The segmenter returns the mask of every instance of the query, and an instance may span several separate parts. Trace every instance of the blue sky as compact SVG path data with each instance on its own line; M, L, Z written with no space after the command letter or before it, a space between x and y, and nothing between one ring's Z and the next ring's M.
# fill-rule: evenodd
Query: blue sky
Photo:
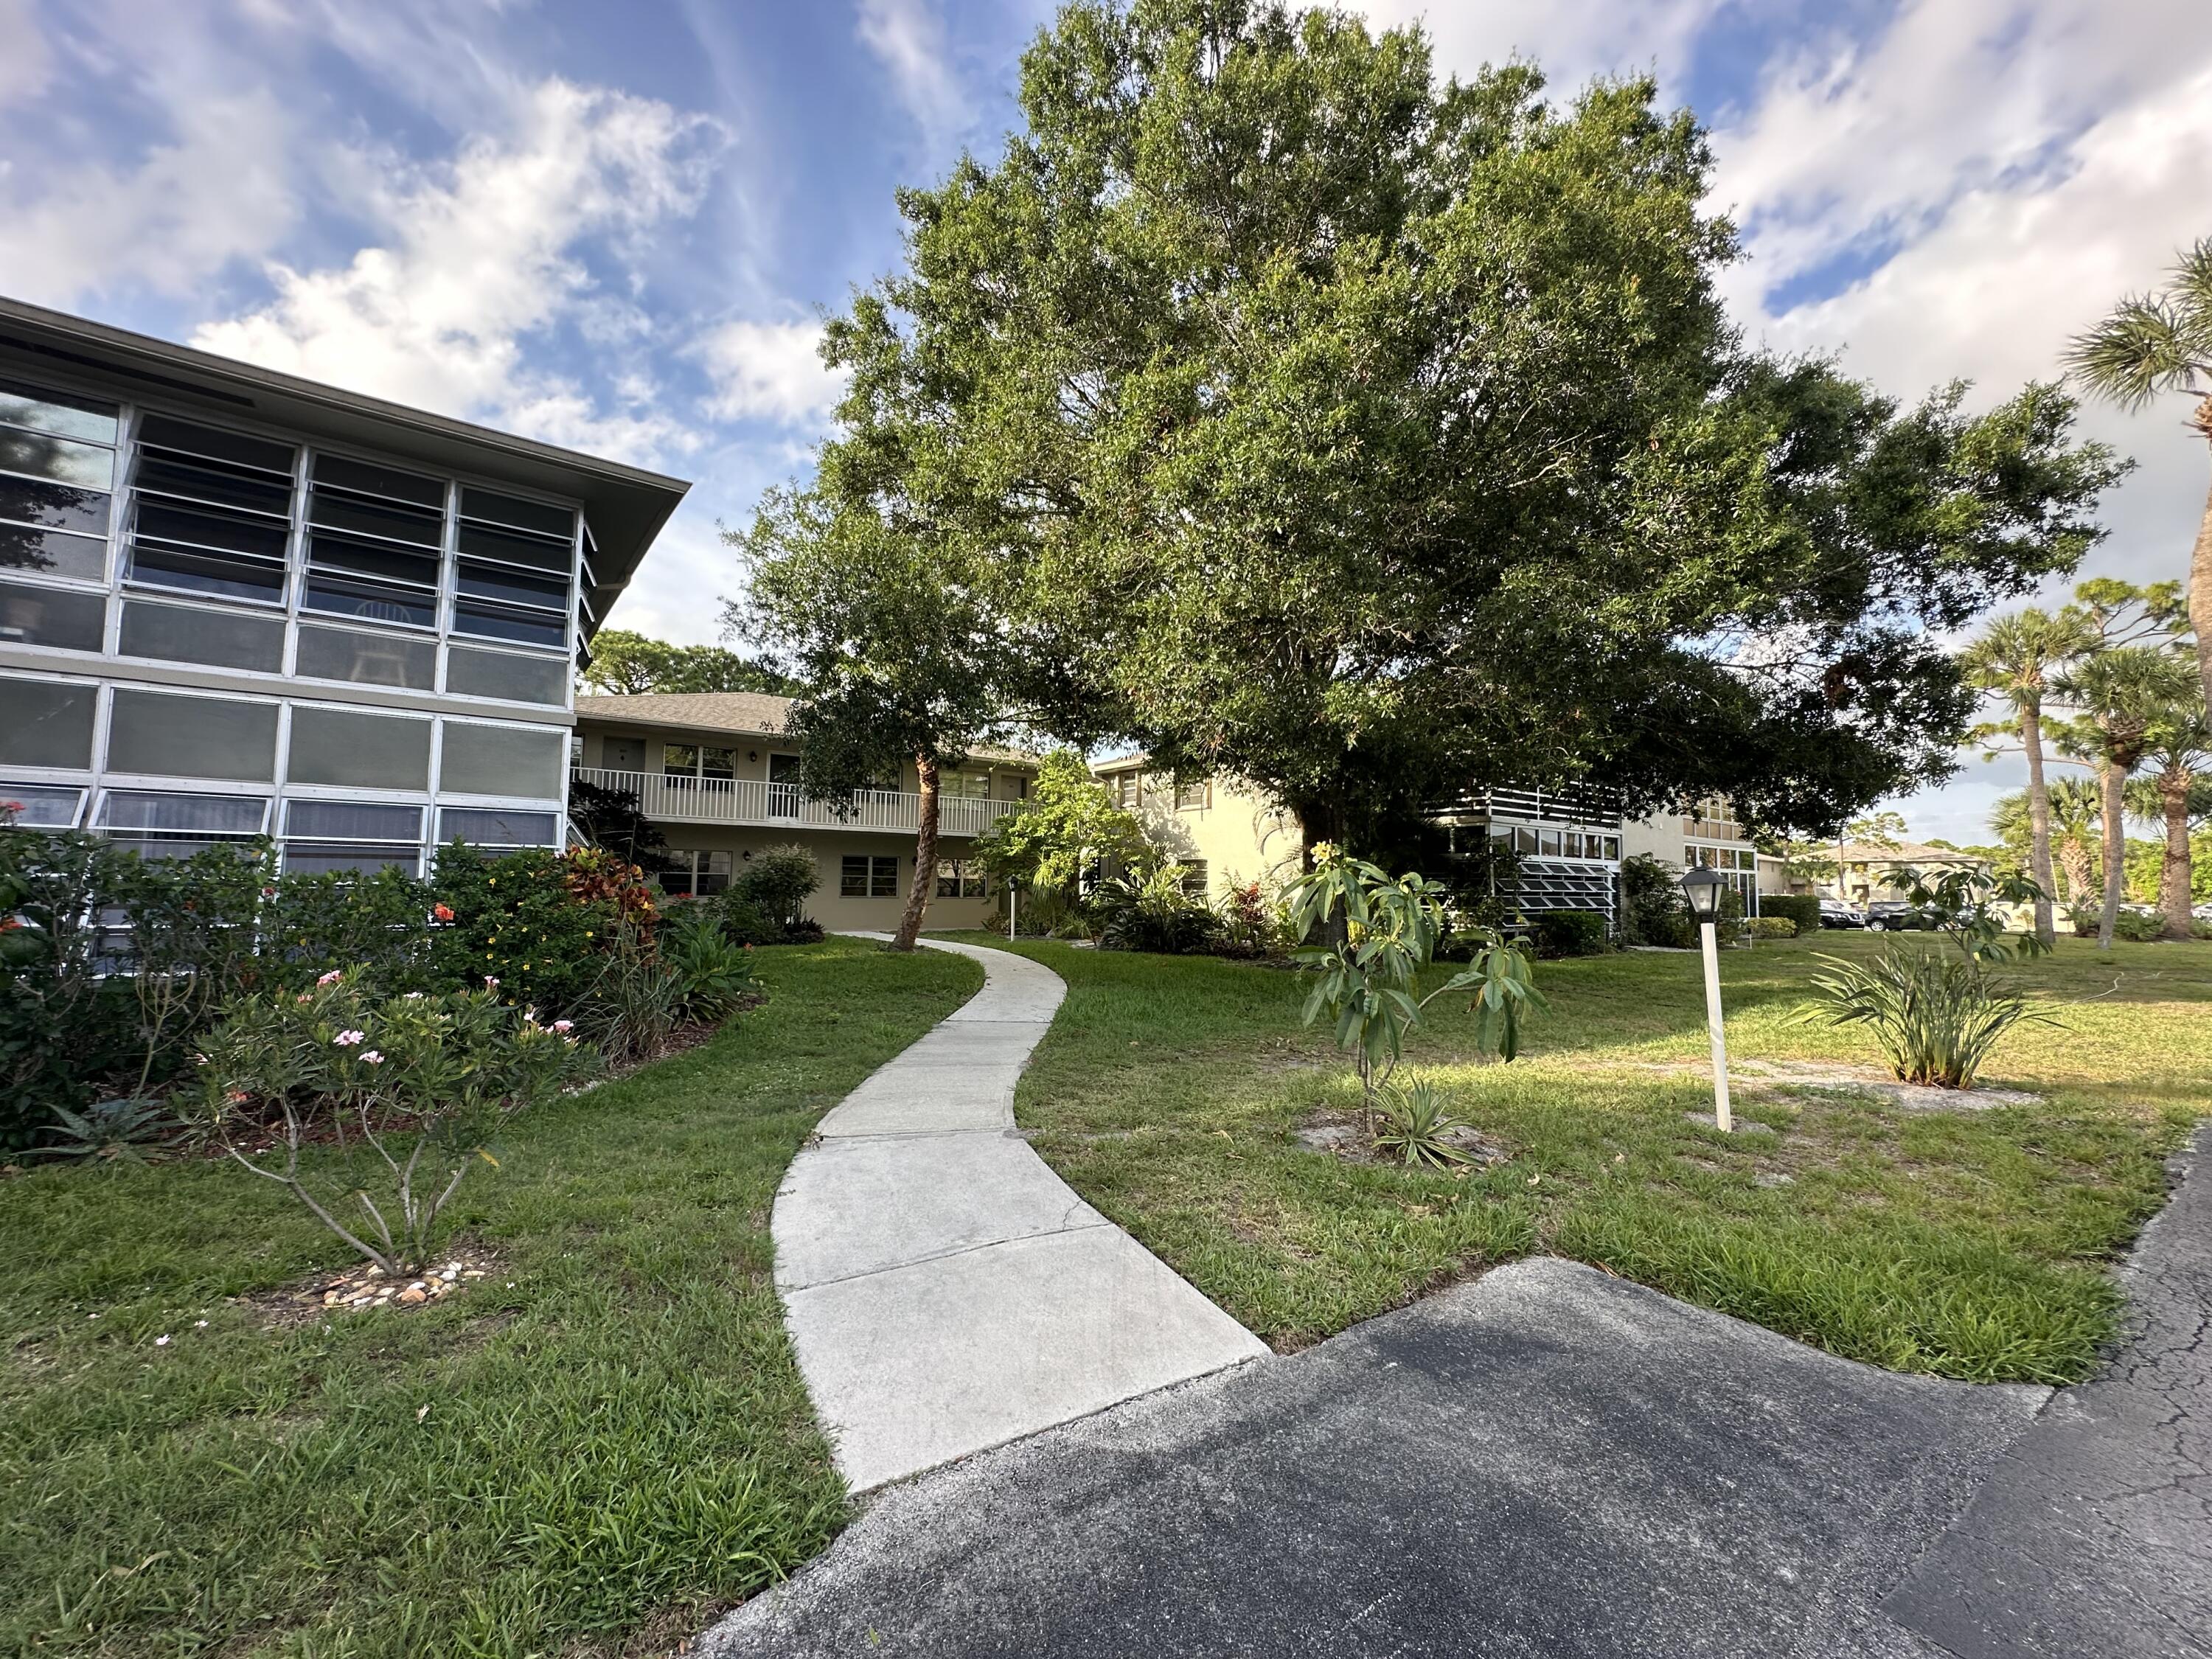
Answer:
M744 521L761 488L805 471L834 389L812 353L820 316L897 259L896 186L938 179L965 148L994 152L1012 118L1016 58L1051 9L1026 0L628 0L619 6L562 0L0 0L0 292L678 473L698 483L614 620L674 639L707 640L736 574L715 526ZM1752 258L1729 277L1729 299L1744 328L1784 350L1841 351L1846 368L1905 397L1963 375L1992 399L2054 368L2064 337L2212 227L2212 7L2194 0L1367 0L1376 23L1426 22L1441 70L1462 71L1516 53L1536 59L1563 92L1597 72L1649 68L1714 130L1717 202L1738 216ZM2099 410L2091 425L2143 463L2106 507L2114 534L2093 568L2143 579L2180 574L2208 479L2206 457L2168 410L2131 418ZM1951 788L1902 804L1917 833L1971 839L2013 770L1973 760Z

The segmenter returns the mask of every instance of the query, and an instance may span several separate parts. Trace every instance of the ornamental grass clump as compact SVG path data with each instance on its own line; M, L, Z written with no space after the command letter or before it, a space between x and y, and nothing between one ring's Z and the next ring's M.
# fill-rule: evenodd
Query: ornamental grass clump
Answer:
M497 1165L489 1146L501 1122L584 1077L596 1058L562 1020L542 1024L532 1012L500 1000L495 977L476 990L374 1000L344 971L331 971L305 992L250 997L207 1036L204 1048L204 1126L241 1167L284 1187L340 1239L389 1274L416 1271L434 1258L441 1216L472 1167Z

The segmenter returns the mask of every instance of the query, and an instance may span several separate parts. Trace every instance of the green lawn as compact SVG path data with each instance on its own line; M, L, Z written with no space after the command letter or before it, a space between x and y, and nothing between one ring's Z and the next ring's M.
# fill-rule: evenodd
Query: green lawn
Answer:
M522 1120L459 1201L465 1233L495 1250L507 1269L444 1306L275 1328L256 1307L226 1299L345 1264L345 1251L275 1189L215 1162L38 1173L0 1183L0 1651L114 1656L580 1656L668 1650L716 1607L752 1593L823 1547L845 1519L845 1500L791 1358L770 1280L769 1207L782 1171L823 1109L975 990L976 966L939 952L899 959L863 943L761 952L771 998L705 1047Z
M1352 1163L1298 1146L1294 1128L1357 1103L1357 1085L1322 1033L1298 1029L1298 981L1279 969L1022 944L1068 980L1070 996L1020 1090L1017 1111L1038 1149L1082 1194L1277 1348L1292 1350L1486 1266L1538 1250L1572 1256L1860 1359L1963 1378L2067 1382L2089 1373L2116 1307L2108 1267L2163 1198L2162 1158L2212 1106L2212 944L2120 946L2109 959L2070 939L2057 957L2019 969L2058 1008L2064 1026L2018 1029L1998 1050L1990 1078L2043 1092L2041 1103L1981 1111L1910 1112L1862 1096L1739 1092L1737 1111L1781 1133L1726 1137L1684 1116L1711 1110L1701 984L1695 955L1634 953L1538 964L1549 1007L1513 1066L1471 1064L1462 1010L1439 1001L1408 1055L1510 1158L1465 1178ZM1869 952L1866 936L1833 935L1724 953L1724 990L1735 1056L1879 1062L1862 1035L1793 1024L1816 951Z

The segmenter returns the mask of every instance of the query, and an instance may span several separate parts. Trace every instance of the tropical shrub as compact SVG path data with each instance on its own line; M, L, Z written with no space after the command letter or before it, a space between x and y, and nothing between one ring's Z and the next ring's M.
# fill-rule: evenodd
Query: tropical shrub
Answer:
M1637 854L1624 860L1620 871L1621 896L1620 915L1623 943L1686 949L1697 945L1697 930L1679 884L1679 872L1650 854Z
M1592 911L1556 910L1539 913L1532 919L1531 933L1540 956L1549 957L1570 957L1601 954L1608 946L1607 920L1602 913Z
M2115 915L2113 925L2113 938L2124 942L2136 943L2154 943L2165 939L2166 920L2161 915L2122 909Z
M623 862L635 866L647 876L662 872L672 866L665 834L644 814L639 795L634 791L593 784L581 779L572 779L568 811L569 820L592 845Z
M753 905L776 928L787 932L800 920L804 902L820 887L820 866L814 852L804 845L791 843L772 846L757 852L732 882L726 896L731 902Z
M1371 1139L1377 1149L1397 1153L1409 1167L1445 1168L1469 1161L1469 1155L1449 1138L1468 1126L1447 1109L1432 1084L1423 1079L1401 1088L1386 1088L1379 1092L1375 1107L1376 1125Z
M285 875L265 886L258 916L264 988L304 989L332 967L348 967L362 988L387 994L452 988L452 981L440 976L434 927L439 900L428 885L395 868L371 872Z
M1370 1136L1376 1128L1377 1099L1402 1055L1405 1039L1431 1003L1446 994L1473 988L1474 1042L1479 1054L1495 1053L1509 1062L1517 1055L1521 1018L1544 1006L1520 946L1492 933L1475 951L1469 965L1425 995L1417 996L1419 972L1431 961L1445 925L1444 888L1414 872L1394 878L1379 867L1323 843L1315 848L1316 863L1285 892L1294 937L1334 942L1305 946L1293 958L1316 975L1302 1017L1309 1026L1325 1013L1330 1018L1339 1048L1352 1054Z
M77 1112L56 1105L46 1143L28 1149L24 1155L30 1158L55 1158L85 1163L143 1162L146 1152L166 1146L182 1128L177 1114L165 1099L141 1097L97 1101Z
M1218 949L1225 955L1247 958L1272 956L1289 947L1288 919L1283 904L1266 893L1261 882L1231 885L1217 910L1219 925Z
M725 931L722 915L711 902L694 900L674 902L665 912L656 941L659 952L676 976L675 1006L679 1019L694 1024L719 1024L737 1012L753 990L751 945L732 939Z
M2056 1023L2011 983L1990 974L1972 954L1933 948L1892 939L1869 963L1821 957L1824 971L1813 980L1814 1006L1800 1018L1817 1018L1838 1026L1865 1025L1899 1079L1956 1090L1972 1086L1992 1049L2006 1031L2021 1022Z
M591 962L592 976L576 999L574 1016L578 1030L611 1064L628 1065L649 1060L662 1051L683 1015L684 985L678 969L663 956L652 935L638 922L617 924L610 947Z
M449 921L436 932L434 956L439 985L458 987L494 978L509 999L555 1017L572 1014L599 977L603 959L625 921L649 939L653 906L641 876L596 848L567 854L536 848L489 859L457 842L438 851L432 884Z
M718 899L696 902L717 905L722 933L732 943L741 947L785 942L786 928L772 920L757 902L727 890Z
M1812 937L1820 930L1820 901L1817 896L1808 895L1763 894L1759 899L1759 909L1763 918L1788 918L1796 924L1796 936Z
M339 1238L387 1273L409 1273L432 1259L444 1211L472 1167L497 1167L489 1144L504 1119L547 1098L587 1072L592 1059L564 1020L548 1025L495 994L497 988L376 1000L340 969L300 993L275 992L247 997L205 1036L201 1123L239 1165L286 1188Z
M1797 938L1801 931L1800 921L1790 916L1773 915L1763 915L1747 920L1745 925L1746 931L1753 939L1778 940Z
M1099 866L1145 868L1156 860L1138 817L1115 805L1110 789L1091 774L1086 761L1073 750L1060 749L1046 757L1021 807L1000 816L971 846L970 854L1000 890L1019 890L1018 923L1024 932L1060 934L1085 926L1081 884L1087 872Z
M1101 884L1092 901L1100 918L1099 941L1105 948L1171 954L1200 953L1217 948L1223 937L1223 922L1203 900L1184 890L1184 869L1179 865L1166 864L1147 874L1119 875Z

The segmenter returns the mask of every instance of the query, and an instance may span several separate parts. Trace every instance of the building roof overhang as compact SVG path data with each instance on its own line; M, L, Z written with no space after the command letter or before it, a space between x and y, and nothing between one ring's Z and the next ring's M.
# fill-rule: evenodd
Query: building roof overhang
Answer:
M0 369L36 379L40 368L127 397L149 387L166 400L203 410L212 421L227 415L292 432L581 502L596 548L586 631L592 633L629 580L657 535L690 487L685 481L264 368L0 295Z

